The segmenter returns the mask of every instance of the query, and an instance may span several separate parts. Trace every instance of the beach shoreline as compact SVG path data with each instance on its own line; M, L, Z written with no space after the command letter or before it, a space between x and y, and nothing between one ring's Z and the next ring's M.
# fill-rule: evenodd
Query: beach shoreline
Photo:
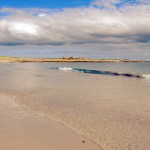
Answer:
M110 150L130 149L134 150L149 149L150 132L149 121L150 121L149 114L150 107L149 102L150 93L149 90L150 84L149 80L141 80L134 78L130 78L100 75L88 74L73 72L58 71L50 68L59 67L86 68L88 64L89 69L96 69L98 64L98 70L107 69L109 70L111 64L117 72L117 66L119 65L121 69L127 67L129 71L136 70L139 72L138 68L145 67L145 70L141 70L143 75L149 68L149 63L139 64L141 63L119 63L103 63L101 64L97 63L78 63L74 64L64 63L11 63L6 64L1 62L1 76L0 81L1 85L0 92L0 120L1 124L0 133L0 147L4 150L20 150L46 150L50 149L55 150L97 150L101 149Z
M68 150L80 150L78 149L87 150L100 150L100 147L95 144L91 141L84 137L75 133L69 129L68 129L59 123L51 120L45 117L39 116L38 114L28 111L15 102L15 98L11 95L4 94L0 94L0 112L1 114L0 119L1 123L0 134L0 147L4 150L8 150L10 149L15 150L19 149L26 150L50 150L48 149L57 150L63 150L61 149Z

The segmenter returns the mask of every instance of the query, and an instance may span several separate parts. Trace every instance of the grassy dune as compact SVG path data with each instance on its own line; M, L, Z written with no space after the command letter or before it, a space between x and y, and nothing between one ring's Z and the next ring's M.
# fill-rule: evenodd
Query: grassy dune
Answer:
M4 56L0 56L0 62L17 62L21 63L32 62L150 62L150 61L142 60L134 60L122 59L124 60L118 59L98 59L82 58L77 58L73 57L65 58L28 58L12 57Z

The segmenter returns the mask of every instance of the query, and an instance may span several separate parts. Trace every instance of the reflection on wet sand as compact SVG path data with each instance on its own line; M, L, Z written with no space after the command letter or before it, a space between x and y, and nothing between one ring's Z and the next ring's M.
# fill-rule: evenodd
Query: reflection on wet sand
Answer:
M1 78L0 82L2 83L1 92L14 95L17 98L14 100L28 112L32 112L59 122L75 132L84 136L90 139L104 149L109 150L131 149L133 150L150 149L150 129L149 125L150 121L150 116L149 112L150 108L150 101L149 103L150 92L149 88L150 84L149 80L137 79L138 78L113 77L101 75L101 76L86 74L87 75L74 72L64 72L48 69L41 64L29 64L7 64L7 67L1 67L1 72L5 78Z

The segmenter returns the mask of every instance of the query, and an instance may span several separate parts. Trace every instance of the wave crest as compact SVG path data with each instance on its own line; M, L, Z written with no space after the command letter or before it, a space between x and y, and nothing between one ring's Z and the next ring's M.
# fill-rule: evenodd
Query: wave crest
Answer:
M58 67L54 68L50 68L53 69L62 71L75 72L83 73L96 74L106 75L119 76L130 77L141 78L145 78L150 79L150 74L141 74L143 75L139 74L127 73L123 73L108 71L94 70L86 69L72 68L68 67Z

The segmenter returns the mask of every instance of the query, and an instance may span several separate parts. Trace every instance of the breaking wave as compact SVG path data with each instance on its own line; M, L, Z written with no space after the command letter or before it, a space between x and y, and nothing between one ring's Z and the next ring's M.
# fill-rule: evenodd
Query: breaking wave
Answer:
M66 67L56 67L54 68L50 68L53 69L62 71L73 72L85 73L92 74L97 74L104 75L119 76L130 77L141 78L145 78L149 79L148 78L150 79L150 74L139 74L127 73L123 73L108 71L95 70L85 69L74 68Z

